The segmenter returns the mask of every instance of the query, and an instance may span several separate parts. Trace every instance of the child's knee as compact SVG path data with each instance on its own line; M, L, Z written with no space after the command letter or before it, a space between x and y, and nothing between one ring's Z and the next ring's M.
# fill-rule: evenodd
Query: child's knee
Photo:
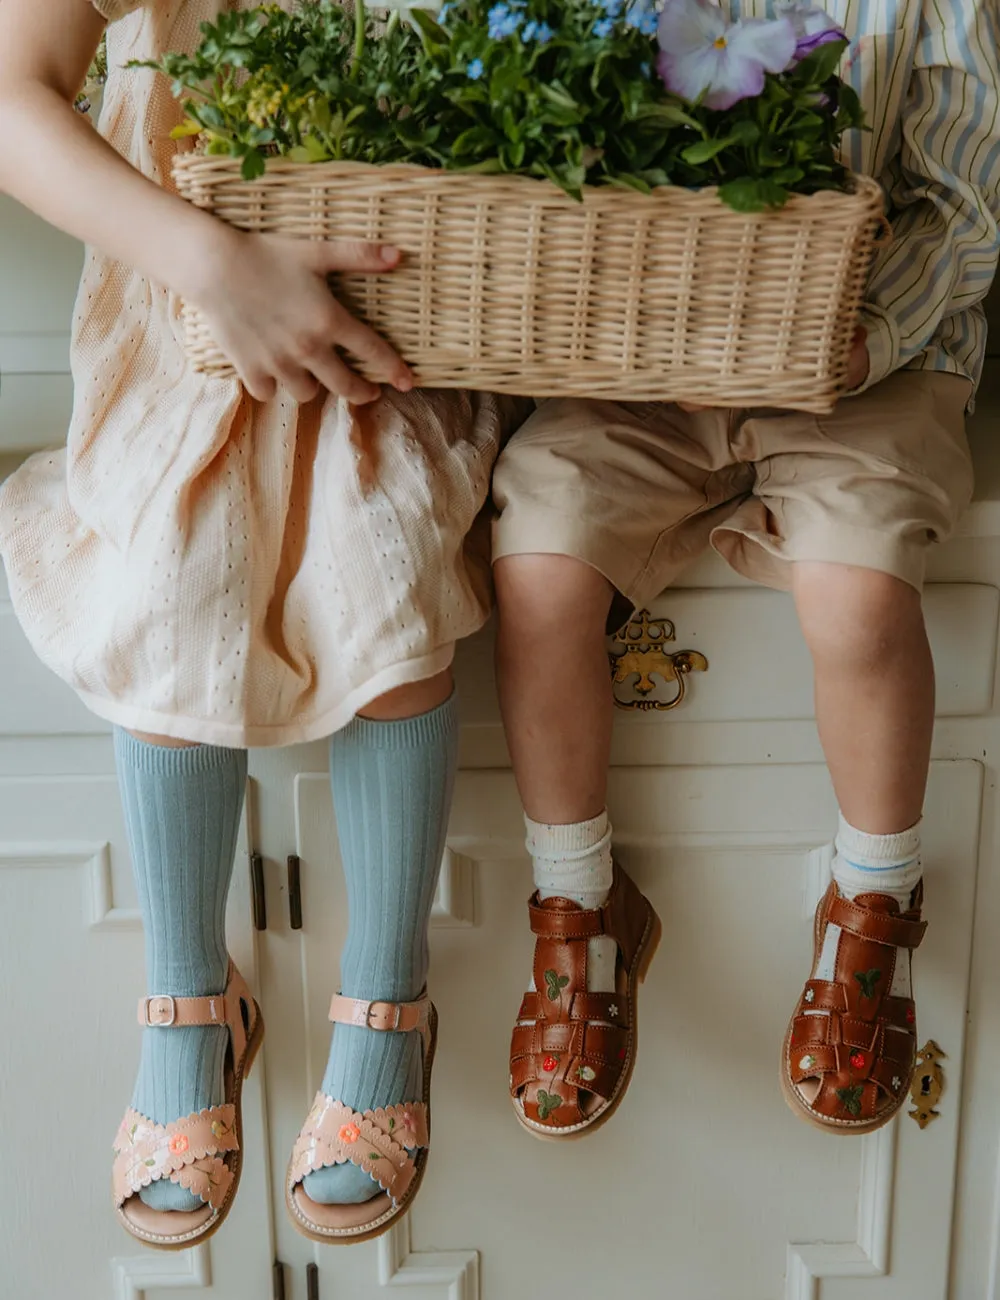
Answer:
M444 704L453 695L454 683L452 672L450 668L432 677L401 685L376 698L359 710L359 715L372 721L396 721L420 716Z
M585 562L571 556L556 554L519 554L499 558L493 567L501 620L509 623L530 624L547 637L558 629L566 630L570 627L585 632L592 625L602 630L615 592L613 586L601 573Z
M912 642L914 624L922 620L920 594L913 586L892 574L852 565L801 561L793 567L793 589L803 633L814 655L834 656L854 662L882 654L897 638Z

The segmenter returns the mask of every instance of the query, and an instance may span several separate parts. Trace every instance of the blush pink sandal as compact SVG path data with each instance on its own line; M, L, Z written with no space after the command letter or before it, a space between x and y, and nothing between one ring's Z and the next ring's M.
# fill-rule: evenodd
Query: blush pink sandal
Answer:
M314 1240L337 1244L360 1242L382 1235L409 1207L420 1186L426 1166L430 1131L430 1080L437 1039L437 1013L425 994L412 1003L358 1000L336 995L332 998L329 1020L387 1032L422 1032L424 1043L423 1100L360 1113L319 1091L293 1149L286 1180L286 1206L297 1231ZM320 1204L310 1198L301 1183L310 1172L349 1161L364 1169L383 1191L363 1204Z
M112 1182L117 1218L128 1233L148 1246L168 1250L186 1249L214 1234L225 1220L238 1189L242 1164L242 1086L262 1042L264 1029L261 1011L235 966L230 964L225 994L202 997L153 996L139 1000L139 1022L144 1026L169 1027L227 1025L230 1031L230 1045L225 1068L225 1103L160 1126L130 1107L115 1138ZM191 1191L206 1203L195 1211L159 1211L146 1206L137 1194L142 1188L165 1178Z

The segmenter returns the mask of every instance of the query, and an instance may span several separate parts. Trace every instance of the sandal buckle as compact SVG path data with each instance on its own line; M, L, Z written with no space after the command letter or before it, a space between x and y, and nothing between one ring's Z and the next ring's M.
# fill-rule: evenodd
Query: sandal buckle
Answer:
M384 1028L390 1031L398 1030L401 1022L402 1014L402 1009L399 1003L391 1003L384 1001L371 1001L368 1006L365 1016L365 1027L372 1030ZM394 1011L394 1020L391 1026L377 1026L372 1023L372 1017L376 1007L392 1007Z
M144 1021L146 1027L169 1027L175 1024L177 1011L175 998L171 995L150 996L145 1000ZM169 1015L169 1019L158 1018L162 1014ZM158 1019L150 1019L151 1013L156 1014Z

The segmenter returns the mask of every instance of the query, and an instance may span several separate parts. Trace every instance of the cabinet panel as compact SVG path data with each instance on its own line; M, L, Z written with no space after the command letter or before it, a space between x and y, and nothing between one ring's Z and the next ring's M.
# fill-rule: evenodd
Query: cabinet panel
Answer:
M811 935L807 915L825 884L823 847L835 819L835 803L821 765L614 770L611 803L621 857L653 900L664 921L664 941L643 992L640 1060L629 1097L611 1124L584 1142L537 1143L518 1129L506 1093L508 1039L532 952L524 905L531 886L519 803L508 771L461 772L448 845L476 866L476 928L434 928L431 989L443 1023L434 1092L434 1142L428 1177L405 1230L371 1249L319 1252L323 1294L373 1300L386 1283L426 1281L428 1299L505 1300L518 1295L661 1295L675 1300L945 1300L982 771L971 761L934 764L927 822L928 937L916 961L920 1037L936 1039L948 1056L940 1116L923 1132L906 1116L876 1136L838 1141L795 1120L780 1098L777 1076L783 1030L810 963ZM301 935L306 1053L281 1075L288 1094L272 1095L273 1112L291 1111L289 1142L321 1074L330 1036L325 1017L345 927L344 896L326 782L314 775L296 782L296 814L306 893L306 927ZM469 1261L471 1250L481 1253L482 1280Z
M728 587L712 589L668 589L652 603L652 614L673 624L677 638L665 646L666 651L698 650L709 660L707 673L693 673L686 679L686 697L678 714L685 722L802 721L814 717L812 666L791 599L783 593L752 587ZM939 717L976 716L990 711L992 705L1000 592L994 585L938 582L925 588L924 607L937 676L936 712ZM489 632L461 644L456 652L467 722L482 725L500 722L492 676L492 636ZM658 725L657 715L637 713L619 720L628 726ZM572 672L572 628L557 651ZM656 690L650 698L671 700L677 688L655 679ZM609 640L609 649L618 654L624 647Z
M140 1033L135 1016L136 999L145 991L142 943L115 778L110 775L0 778L0 915L5 921L0 949L0 986L5 990L0 1061L0 1142L7 1190L0 1219L0 1254L4 1267L4 1293L22 1300L157 1300L178 1288L219 1300L268 1295L271 1254L262 1112L262 1072L252 1078L244 1095L247 1157L239 1199L223 1232L196 1251L166 1254L145 1249L119 1229L110 1202L111 1143L133 1087ZM255 978L245 874L238 866L229 919L231 951L249 978Z

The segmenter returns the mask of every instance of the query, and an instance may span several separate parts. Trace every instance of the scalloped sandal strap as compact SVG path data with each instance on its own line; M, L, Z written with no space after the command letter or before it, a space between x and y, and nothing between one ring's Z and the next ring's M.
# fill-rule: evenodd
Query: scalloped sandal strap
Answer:
M363 1169L397 1202L404 1196L416 1172L416 1168L407 1151L429 1146L427 1106L423 1103L409 1102L360 1113L319 1091L294 1147L289 1172L292 1184L298 1184L311 1172L330 1166L350 1162Z
M222 1158L224 1154L239 1150L235 1106L229 1103L190 1114L167 1125L160 1125L131 1108L125 1113L114 1143L113 1185L115 1204L119 1206L154 1181L166 1179L187 1189L216 1209L223 1204L233 1179L233 1173Z

